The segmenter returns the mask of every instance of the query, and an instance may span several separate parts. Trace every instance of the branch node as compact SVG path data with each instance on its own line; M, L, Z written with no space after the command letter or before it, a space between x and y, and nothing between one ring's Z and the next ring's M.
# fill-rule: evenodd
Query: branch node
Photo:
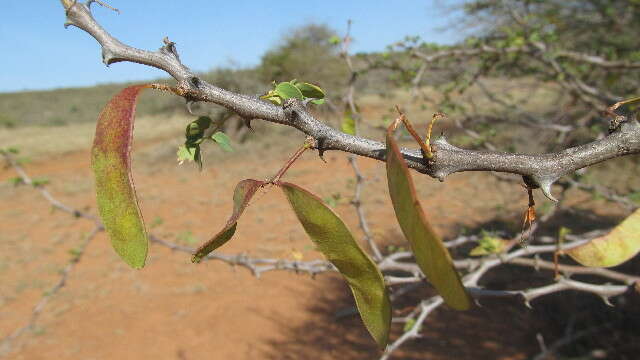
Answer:
M166 35L163 39L164 46L160 47L160 51L164 53L167 53L173 56L180 62L180 60L179 56L177 52L177 49L175 45L175 42L170 41L168 37ZM190 80L193 81L193 79Z
M551 192L551 188L553 184L558 178L549 179L551 178L543 178L536 175L526 175L521 177L525 184L528 189L535 189L540 188L544 195L550 200L557 203L559 201L555 198L554 198Z
M102 60L104 64L108 67L109 67L109 65L115 62L115 56L112 51L109 50L103 47L102 52Z

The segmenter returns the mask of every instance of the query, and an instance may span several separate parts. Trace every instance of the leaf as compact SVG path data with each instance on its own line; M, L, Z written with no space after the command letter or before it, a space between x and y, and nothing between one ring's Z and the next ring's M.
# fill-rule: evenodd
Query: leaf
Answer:
M282 105L282 98L277 94L275 90L271 90L266 94L265 94L259 97L262 99L264 99L269 101L275 105L279 105L278 106ZM273 85L275 86L275 81Z
M212 122L211 118L206 116L200 116L199 118L192 122L187 125L185 132L186 143L195 143L202 139L206 130L211 126Z
M51 182L50 181L48 178L35 178L33 179L32 180L32 186L37 187L39 187L47 185Z
M416 325L416 320L413 318L411 318L406 321L404 326L403 328L403 332L405 333L409 331ZM419 328L418 331L419 333Z
M185 161L195 161L196 149L196 147L188 147L184 145L180 145L178 149L177 154L176 152L178 162L181 166Z
M328 40L328 42L332 45L336 45L341 43L342 41L342 40L339 36L335 35L332 35Z
M389 191L397 219L404 234L410 243L418 265L423 272L449 306L458 310L465 310L470 308L470 300L457 272L454 267L450 255L440 239L426 219L425 214L417 198L415 189L407 166L393 135L395 124L392 123L388 128L386 136L387 150L387 161L386 166Z
M11 177L13 178L9 178L8 181L11 185L16 186L22 185L25 183L23 179L20 177Z
M391 313L391 309L389 297L382 275L372 260L361 249L344 223L321 199L296 185L288 183L278 183L284 192L303 227L318 249L339 271L345 279L352 291L360 315L367 329L381 348L385 347L388 341Z
M341 125L341 129L344 133L352 135L356 135L356 128L355 119L351 110L351 108L348 104L345 108L345 109Z
M325 99L314 99L316 100L312 100L311 103L318 105L321 105L325 103Z
M606 235L593 239L587 243L564 251L580 264L590 267L611 267L619 265L627 261L637 255L640 250L640 209L636 210L609 233Z
M279 105L278 106L282 105L282 98L276 95L268 97L265 97L263 98L269 101L275 105Z
M282 82L276 86L275 91L278 96L283 99L295 98L302 100L303 96L300 90L295 86L289 82Z
M211 136L211 139L217 143L222 149L228 152L232 152L234 150L233 149L230 144L230 140L228 136L223 132L218 131Z
M488 233L484 233L481 239L478 241L479 245L470 251L469 256L481 256L485 255L501 253L509 242L506 240L498 237L492 236Z
M144 266L148 250L148 239L142 216L138 204L131 172L131 159L130 155L134 124L134 118L137 98L139 93L149 85L139 85L126 88L112 98L100 114L98 118L92 152L92 167L95 174L97 203L99 212L114 249L123 260L133 268L139 269Z
M196 163L201 170L202 168L202 162L200 144L196 144L194 145L181 145L178 149L177 154L177 158L179 165L182 165L185 161L192 162Z
M306 83L305 82L301 83L296 83L295 85L300 91L305 98L323 99L325 98L325 94L323 90L318 86L310 83Z
M192 258L192 262L199 263L204 257L230 240L234 234L236 229L238 220L249 203L255 192L265 184L265 182L251 179L247 179L238 183L235 188L233 197L234 205L233 213L222 230L205 243L198 248Z

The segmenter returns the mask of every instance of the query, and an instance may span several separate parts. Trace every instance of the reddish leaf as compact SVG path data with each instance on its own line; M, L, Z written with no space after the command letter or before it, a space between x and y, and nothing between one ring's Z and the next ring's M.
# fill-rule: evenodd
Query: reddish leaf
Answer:
M385 347L388 341L390 323L391 319L391 307L388 292L381 273L374 263L359 246L342 220L320 199L306 190L296 185L288 183L278 183L284 192L306 232L316 245L318 250L335 266L345 279L352 291L360 315L367 329L381 348Z
M246 179L238 183L235 188L233 197L234 205L233 213L227 222L224 228L209 240L198 248L192 258L192 262L196 263L200 262L203 258L214 250L225 244L234 235L239 217L241 216L245 208L248 206L249 202L259 188L267 182L250 179Z
M111 240L112 246L125 262L134 268L140 268L144 266L148 249L148 240L142 216L138 204L133 180L131 174L131 160L130 155L134 123L134 118L137 98L140 92L150 85L139 85L126 88L112 98L100 114L98 119L92 152L92 164L96 181L96 190L98 209L106 230Z
M411 178L408 167L393 136L394 123L388 129L386 134L387 152L387 160L386 165L389 191L398 222L405 236L410 243L418 265L426 276L450 307L459 310L470 309L470 299L453 264L449 253L436 233L427 220L424 212L416 195L415 187Z

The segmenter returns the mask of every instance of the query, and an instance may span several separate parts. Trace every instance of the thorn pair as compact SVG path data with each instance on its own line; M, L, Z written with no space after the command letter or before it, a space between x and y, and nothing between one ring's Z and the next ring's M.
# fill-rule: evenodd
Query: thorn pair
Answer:
M431 121L428 127L426 136L424 141L420 138L410 122L405 115L400 109L398 105L394 106L399 114L399 116L394 127L395 129L400 121L404 124L407 130L414 139L418 144L422 153L423 157L429 160L434 159L434 153L435 149L430 145L430 141L432 133L433 126L436 121L440 119L446 118L446 114L440 112L436 112L433 116Z

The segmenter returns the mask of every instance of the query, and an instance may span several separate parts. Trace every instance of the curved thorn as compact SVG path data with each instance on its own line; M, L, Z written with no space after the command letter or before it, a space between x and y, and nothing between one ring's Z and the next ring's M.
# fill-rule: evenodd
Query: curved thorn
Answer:
M251 123L252 119L248 118L243 118L244 124L246 127L252 131L254 131L254 130L251 125Z
M188 100L186 101L186 105L187 111L188 111L190 115L194 115L192 108L192 104L196 103L197 102L192 100Z
M557 203L558 201L551 193L551 187L553 183L553 181L543 181L545 182L540 182L540 188L545 196L552 201Z

